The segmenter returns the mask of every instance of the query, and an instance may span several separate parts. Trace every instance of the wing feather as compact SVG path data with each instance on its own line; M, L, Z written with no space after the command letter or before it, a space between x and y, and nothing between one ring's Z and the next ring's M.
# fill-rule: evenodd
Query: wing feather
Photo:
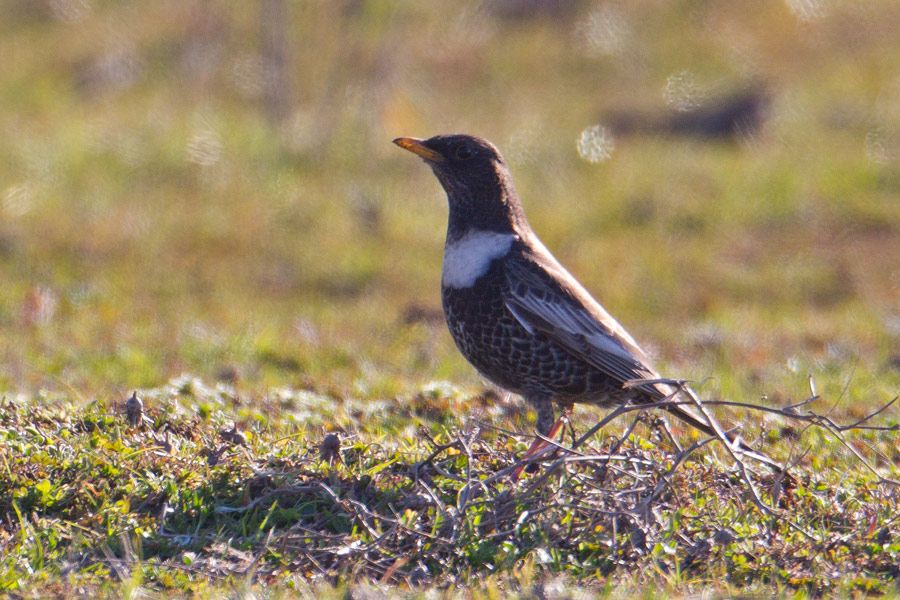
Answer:
M531 333L538 332L548 336L568 351L622 383L634 379L653 379L658 377L645 355L630 335L558 262L532 233L531 239L526 238L522 261L506 261L506 274L509 291L506 305L511 314ZM686 406L667 406L669 412L690 425L710 435L718 433L707 419ZM752 450L746 443L739 441L739 445L747 455L782 472L785 468L766 455ZM660 383L636 387L660 399L676 391L673 387Z
M568 351L622 383L629 380L657 377L644 354L631 337L552 256L538 241L531 240L532 252L523 254L524 261L508 261L506 270L509 292L506 302L507 309L530 332L538 331L554 340ZM659 393L658 388L649 388L645 391Z

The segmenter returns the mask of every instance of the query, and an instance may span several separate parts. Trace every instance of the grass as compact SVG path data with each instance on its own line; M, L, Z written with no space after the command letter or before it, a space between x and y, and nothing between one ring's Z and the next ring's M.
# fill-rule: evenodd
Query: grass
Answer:
M593 454L618 446L613 461L569 462L563 469L520 483L498 475L526 447L527 435L513 435L490 424L502 415L490 396L473 401L437 388L409 400L388 425L376 417L385 407L300 391L278 390L264 406L243 404L229 386L209 387L185 377L144 395L154 407L135 427L96 403L66 414L61 404L6 400L0 409L0 427L5 440L3 509L15 516L16 532L4 541L7 551L0 570L5 587L65 595L71 589L97 589L108 594L129 585L215 595L222 585L305 590L312 583L372 581L384 584L455 586L497 585L527 595L548 582L539 573L556 572L587 590L600 591L621 577L631 590L648 584L683 591L713 580L725 583L724 592L763 587L772 590L805 589L814 594L836 591L889 592L897 575L896 506L895 491L853 464L839 444L813 430L801 435L784 427L769 442L784 438L819 451L801 460L795 484L779 494L771 477L760 480L768 500L780 505L784 518L772 519L748 502L746 486L713 455L678 465L655 436L632 435L621 443L608 433L593 441ZM856 442L886 454L895 450L895 432L860 436ZM459 412L479 407L495 420L474 420L462 431L456 423ZM343 429L333 445L307 430L317 426ZM246 427L237 437L231 432L230 415L241 415Z
M900 207L896 4L765 2L750 14L727 2L636 2L605 9L587 6L554 18L501 18L484 2L455 7L376 2L291 4L286 18L290 109L284 119L267 118L258 5L221 3L38 3L4 0L0 39L0 253L0 590L27 596L254 593L339 595L369 586L401 593L483 587L485 596L549 594L560 585L600 593L751 594L896 593L896 490L884 486L833 441L806 430L795 439L786 422L738 412L726 414L779 458L807 447L787 514L815 536L814 543L749 507L719 450L703 450L679 469L644 530L646 549L600 514L631 479L611 476L603 490L594 489L595 468L571 464L527 496L529 483L499 482L484 492L494 505L471 506L453 516L460 532L449 547L416 548L422 560L397 563L428 532L441 531L440 510L460 506L461 477L491 478L524 449L532 419L520 404L490 395L453 347L439 317L439 266L445 214L439 187L425 168L389 144L391 137L461 130L490 137L506 153L532 222L548 246L653 353L663 373L699 381L703 397L786 404L808 396L811 376L833 418L850 421L898 395ZM750 139L712 143L653 135L617 139L610 160L590 165L575 152L580 132L616 108L663 108L666 83L674 75L706 94L751 80L765 81L774 94L767 125ZM626 441L629 454L652 460L641 476L658 481L673 452L643 425ZM896 476L897 434L855 434L850 438L885 475ZM436 498L402 506L420 496L414 466L440 446L459 442L432 460L443 474L427 473ZM124 420L124 400L137 388L149 420L133 428ZM320 461L319 446L328 431L341 433L341 462ZM377 532L404 523L377 547L350 499L363 503ZM590 442L600 452L624 431L624 421ZM219 437L236 422L247 439L240 446ZM583 432L599 415L580 411L575 428Z

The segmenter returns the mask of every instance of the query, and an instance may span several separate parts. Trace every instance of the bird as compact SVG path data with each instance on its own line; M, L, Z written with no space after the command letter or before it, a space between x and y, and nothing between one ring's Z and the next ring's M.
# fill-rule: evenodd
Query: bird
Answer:
M459 351L482 376L501 388L521 396L536 411L538 436L525 456L533 455L558 433L575 402L610 408L628 404L662 403L669 413L710 436L722 433L715 422L683 405L664 402L678 392L672 384L662 380L637 342L548 250L529 224L506 162L496 147L486 139L464 134L444 134L425 139L398 137L392 142L420 157L429 166L446 193L449 209L441 278L441 297L446 324ZM729 436L729 441L774 469L781 470L779 464ZM554 424L554 403L561 407L562 416Z

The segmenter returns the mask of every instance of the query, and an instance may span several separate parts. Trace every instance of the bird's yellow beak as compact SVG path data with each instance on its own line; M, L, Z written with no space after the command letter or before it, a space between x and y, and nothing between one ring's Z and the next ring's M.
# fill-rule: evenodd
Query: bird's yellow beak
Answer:
M428 161L435 162L440 162L444 161L443 155L427 147L423 144L422 140L408 137L400 137L393 140L396 145L417 155Z

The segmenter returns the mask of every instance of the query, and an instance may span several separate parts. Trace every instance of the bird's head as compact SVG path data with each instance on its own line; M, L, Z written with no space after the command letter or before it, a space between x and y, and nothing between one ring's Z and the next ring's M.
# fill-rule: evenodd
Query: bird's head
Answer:
M395 144L421 157L432 169L447 194L450 211L449 232L462 235L472 228L491 231L514 231L519 223L526 222L506 164L496 147L486 140L474 136L459 134L435 136L425 140L403 137L393 140Z

